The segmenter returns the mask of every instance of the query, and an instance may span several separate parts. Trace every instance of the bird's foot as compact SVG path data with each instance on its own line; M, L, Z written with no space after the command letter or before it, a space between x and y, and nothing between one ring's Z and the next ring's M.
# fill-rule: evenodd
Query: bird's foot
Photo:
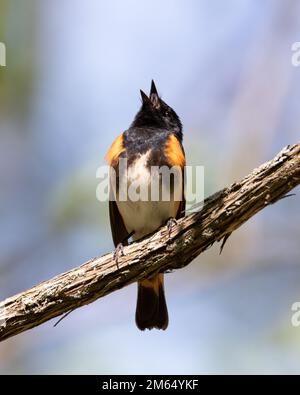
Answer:
M119 260L119 258L123 256L125 256L124 249L124 247L122 243L119 243L116 248L113 255L113 258L116 263L118 270L119 268L119 264L118 266Z
M177 222L175 218L172 217L168 219L167 224L168 234L170 240L171 234L173 227L177 225Z

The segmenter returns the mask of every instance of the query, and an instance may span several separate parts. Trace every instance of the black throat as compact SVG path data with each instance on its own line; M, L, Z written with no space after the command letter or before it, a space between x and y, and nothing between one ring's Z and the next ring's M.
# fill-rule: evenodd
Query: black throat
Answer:
M179 118L170 123L160 116L160 114L157 114L146 107L142 106L142 107L135 117L135 118L130 127L131 128L148 129L149 132L154 129L163 130L167 132L175 134L181 143L183 139L182 126Z

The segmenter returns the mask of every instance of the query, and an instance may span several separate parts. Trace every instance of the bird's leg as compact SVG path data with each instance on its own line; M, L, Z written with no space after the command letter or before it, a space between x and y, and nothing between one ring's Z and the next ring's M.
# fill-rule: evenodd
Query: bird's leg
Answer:
M177 225L177 220L175 218L171 217L172 218L169 218L167 222L167 226L169 238L170 240L171 234L173 227Z
M118 269L119 269L119 265L118 264L119 258L120 256L124 256L125 255L124 251L124 247L122 243L119 243L116 248L113 255L113 258L116 263Z
M118 270L119 268L118 264L119 258L120 257L127 255L124 252L124 244L127 245L129 240L131 236L132 237L135 232L133 231L125 237L116 247L113 256L113 258L116 263Z

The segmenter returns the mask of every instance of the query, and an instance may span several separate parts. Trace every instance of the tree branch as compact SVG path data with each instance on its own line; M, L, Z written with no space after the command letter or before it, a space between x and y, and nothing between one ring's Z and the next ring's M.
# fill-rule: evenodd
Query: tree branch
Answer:
M234 231L259 211L281 199L296 186L300 183L300 143L285 148L272 160L254 170L242 180L216 193L205 200L203 208L199 211L181 219L173 229L170 240L166 226L143 240L132 244L124 249L126 255L120 258L117 269L112 253L91 260L76 268L57 276L15 296L9 298L0 303L0 341L39 325L53 318L91 302L138 280L161 271L185 267L197 256L218 241L226 239Z

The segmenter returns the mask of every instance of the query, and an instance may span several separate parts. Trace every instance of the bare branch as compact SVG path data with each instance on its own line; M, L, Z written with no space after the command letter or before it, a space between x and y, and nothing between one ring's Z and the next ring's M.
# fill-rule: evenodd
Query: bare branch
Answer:
M196 257L216 242L227 239L229 235L259 211L281 199L300 183L300 143L285 148L272 160L262 165L242 180L216 193L205 200L203 209L177 221L177 225L173 226L170 240L168 229L164 227L143 240L124 248L125 255L119 258L118 268L114 262L112 253L91 260L78 267L40 284L26 291L0 302L0 341L41 324L53 318L87 304L114 291L145 277L150 276L158 272L181 268L187 265Z

